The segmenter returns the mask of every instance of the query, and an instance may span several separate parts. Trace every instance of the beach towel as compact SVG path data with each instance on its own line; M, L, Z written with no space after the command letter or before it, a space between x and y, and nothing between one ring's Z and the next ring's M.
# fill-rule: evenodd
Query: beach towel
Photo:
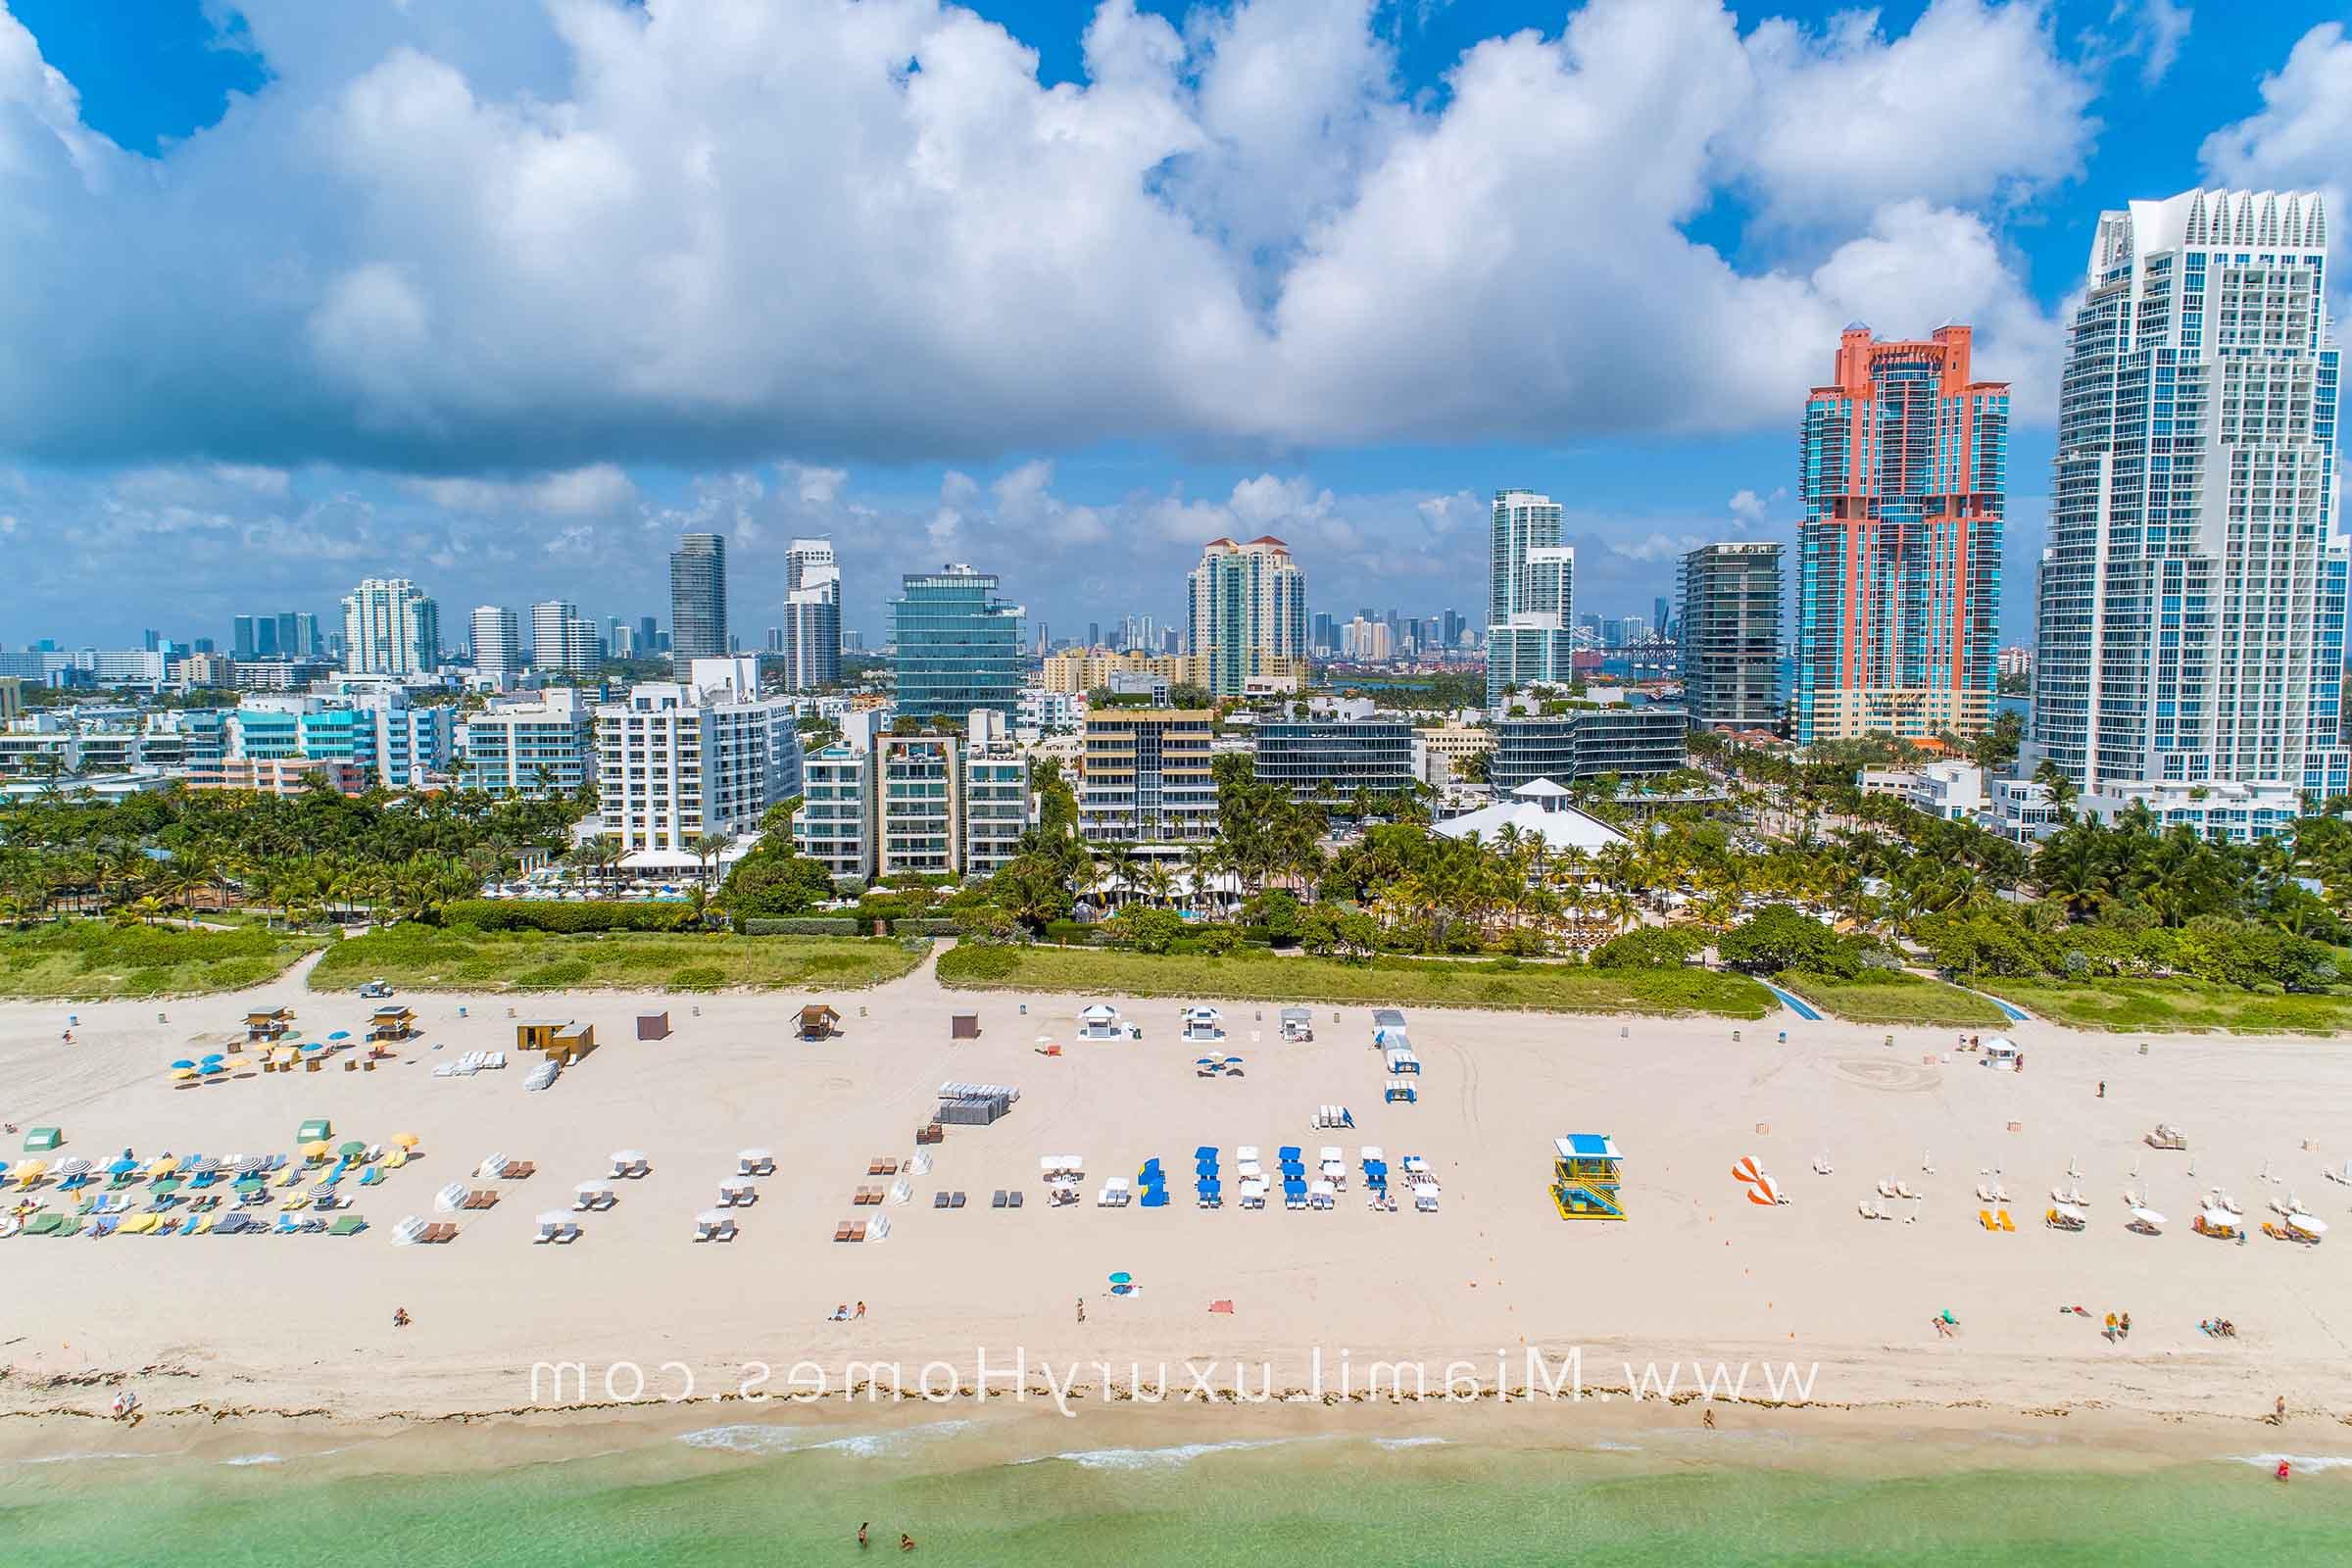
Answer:
M1211 1313L1233 1314L1235 1309L1232 1299L1220 1299L1210 1302L1208 1309Z

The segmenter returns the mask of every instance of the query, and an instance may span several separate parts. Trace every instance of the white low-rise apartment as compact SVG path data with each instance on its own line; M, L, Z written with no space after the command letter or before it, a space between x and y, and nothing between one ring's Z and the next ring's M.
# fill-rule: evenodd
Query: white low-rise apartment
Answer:
M596 713L583 693L573 688L551 688L529 700L494 700L486 710L469 715L460 727L461 782L466 787L499 795L572 794L595 780L597 772Z
M2030 778L1999 778L1991 781L1988 805L1982 820L1985 828L2021 845L2034 843L2056 831L2061 824L2059 808L2050 786Z
M1976 763L1943 760L1906 769L1862 769L1856 779L1862 793L1891 796L1928 814L1948 821L1971 820L1986 808L1983 770Z
M687 680L632 686L624 701L597 709L598 775L604 833L621 846L626 868L689 870L705 863L693 846L705 834L736 838L757 832L765 811L801 789L802 758L791 703L759 697L757 658L692 660Z
M2293 783L2278 782L2219 782L2195 785L2158 783L2111 785L2082 795L2078 802L2082 814L2109 824L2138 805L2148 808L2158 832L2184 825L2209 841L2242 845L2290 832L2301 809L2302 793Z

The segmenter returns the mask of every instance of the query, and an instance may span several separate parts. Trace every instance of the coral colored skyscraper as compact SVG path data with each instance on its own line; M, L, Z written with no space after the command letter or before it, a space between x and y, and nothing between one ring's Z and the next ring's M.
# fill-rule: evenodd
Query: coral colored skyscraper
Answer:
M1907 737L1976 733L1988 726L1997 686L1996 660L2009 406L2009 385L1971 379L1971 327L1945 325L1925 341L1877 341L1858 323L1841 333L1833 382L1812 390L1803 421L1794 719L1799 744L1883 732Z

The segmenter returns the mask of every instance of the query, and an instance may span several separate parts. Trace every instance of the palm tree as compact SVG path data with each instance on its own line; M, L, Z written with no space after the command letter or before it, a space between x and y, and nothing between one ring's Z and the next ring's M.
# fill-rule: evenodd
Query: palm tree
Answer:
M1154 860L1148 863L1142 868L1141 877L1148 899L1156 906L1166 907L1172 905L1176 875L1166 861Z
M705 832L697 835L690 843L690 847L702 865L702 873L705 887L709 886L711 863L729 847L732 841L729 835Z

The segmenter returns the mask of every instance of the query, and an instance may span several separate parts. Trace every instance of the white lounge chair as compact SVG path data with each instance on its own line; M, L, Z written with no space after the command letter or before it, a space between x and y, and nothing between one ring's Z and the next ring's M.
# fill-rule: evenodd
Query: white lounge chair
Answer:
M736 1222L731 1215L722 1210L706 1210L696 1216L695 1241L732 1241L737 1235Z
M738 1156L738 1174L745 1176L761 1176L774 1174L777 1167L773 1152L763 1149L749 1149L741 1152Z
M609 1209L616 1203L616 1197L611 1187L601 1182L583 1182L575 1186L573 1209L583 1211Z

